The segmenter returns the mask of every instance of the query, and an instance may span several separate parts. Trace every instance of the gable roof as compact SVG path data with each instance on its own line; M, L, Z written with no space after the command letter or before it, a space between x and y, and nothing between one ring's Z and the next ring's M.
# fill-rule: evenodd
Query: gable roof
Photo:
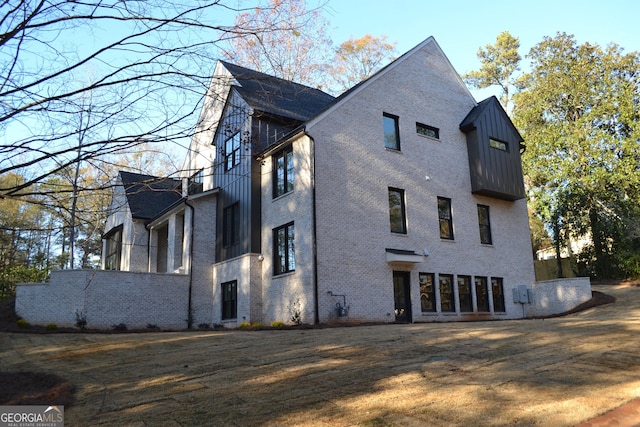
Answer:
M494 95L477 104L468 114L459 125L460 130L466 133L475 128L475 124L482 115L490 109L494 109L500 112L503 117L518 138L519 138L519 142L523 142L524 140L517 129L513 124L504 110L498 99Z
M220 61L235 79L239 86L236 86L236 90L249 105L256 110L269 114L292 119L302 122L307 120L321 111L334 101L334 97L320 90L255 71L224 61Z
M144 219L148 220L155 217L170 206L182 199L181 190L181 181L176 179L166 178L161 178L149 175L139 174L130 172L120 171L119 173L133 218Z

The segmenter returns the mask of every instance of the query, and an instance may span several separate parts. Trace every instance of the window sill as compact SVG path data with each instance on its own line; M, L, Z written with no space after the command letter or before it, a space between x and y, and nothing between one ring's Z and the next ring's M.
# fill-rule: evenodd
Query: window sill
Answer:
M275 202L284 198L292 194L295 190L295 189L273 198L272 197L272 202Z
M440 239L441 242L450 243L455 243L455 239L451 239L441 238Z
M283 273L282 273L275 275L272 276L272 279L277 279L289 276L294 275L296 271L295 270L287 272Z
M394 149L386 147L385 146L385 151L399 154L402 154L402 151L398 149Z
M441 142L442 140L440 138L436 138L425 135L419 133L415 133L419 136L423 138L437 142Z

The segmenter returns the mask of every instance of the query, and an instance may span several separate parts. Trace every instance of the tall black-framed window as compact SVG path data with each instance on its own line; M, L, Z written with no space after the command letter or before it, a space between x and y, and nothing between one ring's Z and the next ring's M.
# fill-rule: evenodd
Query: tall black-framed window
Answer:
M489 303L487 285L487 278L478 276L474 278L475 292L476 293L477 309L478 312L489 312Z
M477 208L478 220L479 225L480 239L482 244L492 244L492 240L490 220L489 210L489 206L477 204Z
M274 248L273 252L274 256L274 275L277 275L294 271L295 269L295 251L294 240L295 234L293 221L291 223L284 225L273 230L273 236Z
M441 305L441 312L455 312L454 296L453 281L453 275L447 274L439 274L439 289Z
M436 289L434 285L434 273L419 273L420 292L421 310L423 312L436 312L436 299L435 297Z
M454 240L452 217L451 204L451 199L442 197L437 197L438 209L438 213L440 234L440 238L450 240Z
M385 148L400 151L399 123L399 117L387 113L383 113L383 120L384 140Z
M222 320L233 319L237 319L237 281L236 280L232 281L221 283L222 289Z
M228 247L233 245L239 242L239 202L236 202L231 205L223 209L223 246Z
M472 296L471 283L471 276L459 275L457 277L458 292L460 308L460 312L473 312Z
M504 295L503 282L503 278L493 277L491 279L491 286L493 301L494 312L504 312L506 311Z
M388 189L389 210L390 224L390 231L396 233L407 234L407 226L405 204L405 199L404 190L390 187Z
M121 225L114 228L107 233L104 238L106 242L105 249L105 270L120 270L122 246L122 238L123 226Z
M273 198L278 197L291 191L294 189L294 170L293 151L291 146L286 149L281 151L273 156Z
M240 163L240 151L241 133L236 131L232 136L225 140L224 145L225 170L229 170L231 169Z

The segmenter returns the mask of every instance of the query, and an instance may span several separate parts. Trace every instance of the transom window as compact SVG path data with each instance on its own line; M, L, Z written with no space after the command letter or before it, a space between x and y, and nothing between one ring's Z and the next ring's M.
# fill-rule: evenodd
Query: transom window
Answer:
M273 230L274 236L274 275L295 271L295 258L294 235L294 223L292 222Z
M416 132L420 135L421 135L436 139L439 139L439 129L435 127L416 122Z
M237 319L237 281L233 281L227 282L221 284L222 288L222 320L233 319Z
M479 224L480 239L482 244L492 244L491 228L490 223L489 210L489 206L483 205L477 205L478 222Z
M294 189L294 169L293 152L291 146L289 148L278 153L273 156L273 198L278 197L291 191Z
M235 132L231 137L226 140L224 144L225 166L226 171L231 169L240 163L240 150L241 136L240 132Z
M400 151L400 143L398 117L387 113L383 113L383 118L384 140L385 147L389 149Z
M388 191L389 206L390 226L390 231L396 233L406 234L407 230L404 195L404 190L393 188L389 188Z
M442 197L438 197L438 212L440 233L440 237L443 239L454 240L451 208L451 199Z
M508 144L505 142L495 139L491 138L490 137L489 142L490 147L495 148L502 151L507 151L508 149Z

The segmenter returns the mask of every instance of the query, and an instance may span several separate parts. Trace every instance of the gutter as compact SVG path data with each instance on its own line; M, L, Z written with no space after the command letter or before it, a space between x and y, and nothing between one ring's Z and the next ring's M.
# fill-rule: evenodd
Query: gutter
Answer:
M194 242L195 214L195 209L189 202L185 197L184 204L189 207L191 212L190 243L188 250L189 251L188 266L189 275L188 298L187 327L189 329L193 328L192 298L193 280L193 264L194 246Z
M311 166L312 170L311 177L312 203L312 219L313 223L312 230L312 240L313 262L314 290L314 322L316 325L320 323L319 316L319 304L318 269L317 240L317 220L316 197L316 179L315 175L316 171L315 164L315 140L310 135L306 134L311 142ZM305 129L301 130L306 133Z

